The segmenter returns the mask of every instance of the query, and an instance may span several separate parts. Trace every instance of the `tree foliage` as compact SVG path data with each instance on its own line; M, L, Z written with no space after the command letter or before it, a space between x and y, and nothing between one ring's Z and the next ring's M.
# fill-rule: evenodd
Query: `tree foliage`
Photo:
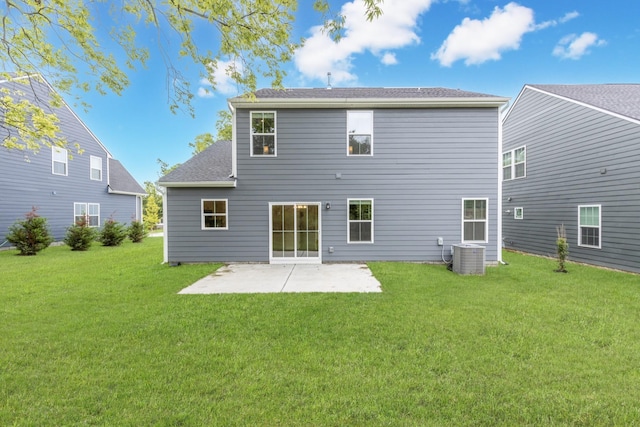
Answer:
M216 125L217 135L215 139L216 141L227 140L231 140L233 131L232 124L232 116L230 111L226 110L222 110L218 112L218 120L216 121Z
M33 207L31 211L25 214L25 220L17 221L9 228L9 233L6 237L7 241L15 245L22 255L35 255L40 251L48 247L54 240L49 231L46 218L40 217L37 213L37 208Z
M246 92L255 91L259 78L269 79L273 87L281 87L285 73L281 66L290 61L303 40L292 40L293 22L298 0L274 0L266 1L244 0L120 0L116 2L93 0L9 0L0 3L0 72L0 83L26 75L42 74L58 93L68 94L80 91L113 92L119 95L129 84L128 72L144 67L152 54L161 56L166 66L168 108L175 112L180 108L194 114L191 104L193 94L178 62L182 57L198 65L202 76L210 81L213 91L216 87L214 73L222 61L232 61L237 67L227 67L226 72ZM17 136L3 138L2 145L11 148L27 148L36 152L41 144L65 146L66 142L59 136L55 117L36 102L23 102L18 93L11 93L5 88L0 93L0 109L4 119L0 124L0 129L19 129ZM323 16L327 30L337 41L345 18L332 13L327 0L314 0L313 7ZM212 40L217 40L217 51L197 46L194 34L203 29L210 31ZM381 14L381 0L364 0L367 18L373 19ZM137 34L146 28L156 30L155 45L149 45L147 39ZM48 137L43 139L35 138L43 133Z
M143 221L146 230L154 230L157 224L159 223L162 216L162 199L158 192L156 185L152 181L147 181L144 183L147 194L143 201Z
M101 242L105 246L117 246L121 245L128 235L128 230L125 224L121 223L117 221L112 218L108 218L104 223L103 227L98 234L97 240Z
M204 133L197 136L194 141L189 143L189 146L193 148L192 155L195 155L203 151L210 146L215 142L214 137L211 133Z
M89 226L89 222L87 217L83 216L67 229L63 242L70 247L72 251L85 251L89 249L97 236L97 231Z

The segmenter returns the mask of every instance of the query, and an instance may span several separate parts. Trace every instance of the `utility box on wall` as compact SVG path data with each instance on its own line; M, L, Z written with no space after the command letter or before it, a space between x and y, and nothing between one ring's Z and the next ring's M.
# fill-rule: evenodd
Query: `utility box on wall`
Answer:
M457 244L453 246L453 264L452 268L453 272L466 275L468 274L485 275L485 247L473 244Z

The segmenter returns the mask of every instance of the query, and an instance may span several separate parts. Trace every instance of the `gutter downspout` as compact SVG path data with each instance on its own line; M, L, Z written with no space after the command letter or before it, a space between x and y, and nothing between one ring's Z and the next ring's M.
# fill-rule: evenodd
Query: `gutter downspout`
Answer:
M503 202L502 204L503 193L502 189L503 185L503 180L502 167L499 166L502 164L503 138L503 131L502 120L505 112L509 106L509 101L506 104L498 109L498 172L498 185L499 183L498 192L498 215L497 222L498 220L497 241L497 252L498 256L497 259L498 263L503 265L507 264L502 260L503 239L502 234L503 210Z
M168 263L168 227L169 229L167 210L167 193L168 189L164 187L160 187L162 194L163 218L162 217L163 225L163 263Z

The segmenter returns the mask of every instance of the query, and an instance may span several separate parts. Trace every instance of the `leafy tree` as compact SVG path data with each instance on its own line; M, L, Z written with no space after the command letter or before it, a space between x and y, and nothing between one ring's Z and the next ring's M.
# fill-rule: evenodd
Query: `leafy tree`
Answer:
M216 128L217 132L216 141L227 140L232 140L232 116L230 111L226 110L222 110L218 112L218 119L216 123Z
M88 250L95 239L97 235L96 230L89 226L88 218L84 216L68 228L63 242L70 247L72 251L84 251Z
M127 227L123 224L119 222L114 220L113 218L108 218L105 222L101 231L99 232L97 240L101 242L105 246L119 246L124 241L127 236Z
M158 223L159 223L162 216L162 200L154 183L146 180L145 185L147 195L143 201L143 220L146 230L153 230Z
M215 142L213 135L210 133L204 133L197 136L193 142L189 143L189 146L193 148L192 155L195 155L203 151L210 146Z
M175 165L170 165L167 163L158 158L157 162L160 166L160 175L161 177L169 173L181 165L181 163L173 164Z
M304 41L292 41L294 15L298 5L298 0L257 1L253 0L122 0L114 4L98 0L13 0L0 3L0 41L0 70L8 70L12 73L0 73L0 81L20 76L40 74L60 93L69 95L73 92L89 91L121 93L129 84L127 72L144 67L153 50L136 36L144 27L157 30L154 53L159 55L165 62L168 86L168 104L172 112L183 109L193 115L191 101L193 94L176 61L185 58L198 65L201 73L216 88L214 73L221 61L232 60L240 66L230 69L230 76L244 91L253 92L260 77L268 79L274 87L280 87L285 73L281 66L290 61L295 51ZM3 129L20 129L23 135L11 134L2 141L3 146L38 151L41 144L66 146L66 141L60 137L54 115L47 113L47 106L22 100L16 91L4 87L0 92L0 109L4 119L0 124ZM344 25L344 17L332 14L327 0L314 0L313 7L325 18L327 31L337 40ZM209 29L217 34L218 49L203 51L194 41L195 27ZM381 0L365 0L367 19L373 19L381 14ZM119 63L111 49L117 49L125 59ZM25 91L30 89L28 79L23 81ZM44 132L48 138L35 138ZM60 98L54 98L53 103L60 103Z
M33 207L31 211L25 214L25 219L21 221L16 221L9 229L9 234L5 237L10 243L14 244L19 251L21 255L35 255L40 251L48 247L54 240L49 231L46 218L40 217L37 213L37 208Z

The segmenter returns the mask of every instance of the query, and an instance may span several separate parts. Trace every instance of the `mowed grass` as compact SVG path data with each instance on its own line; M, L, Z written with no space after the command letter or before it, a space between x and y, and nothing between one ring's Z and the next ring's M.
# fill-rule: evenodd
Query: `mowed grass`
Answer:
M554 273L555 261L505 252L509 265L487 269L485 277L458 276L439 265L371 263L370 267L383 286L382 294L311 294L177 295L178 291L214 270L218 265L162 266L162 239L148 238L141 244L126 243L120 248L93 247L87 252L72 252L66 247L51 247L34 257L19 257L15 251L0 252L0 425L32 426L91 425L359 426L490 425L640 425L640 276L569 264L569 274Z

